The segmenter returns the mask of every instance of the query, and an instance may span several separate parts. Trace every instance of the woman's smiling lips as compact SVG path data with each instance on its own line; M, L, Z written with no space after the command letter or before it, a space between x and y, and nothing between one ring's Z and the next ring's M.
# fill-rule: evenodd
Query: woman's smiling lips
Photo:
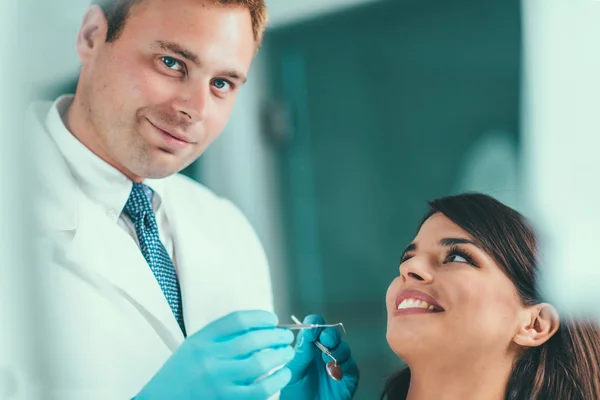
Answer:
M394 315L421 314L427 314L444 312L445 311L441 305L431 296L423 292L416 290L402 290L396 298Z

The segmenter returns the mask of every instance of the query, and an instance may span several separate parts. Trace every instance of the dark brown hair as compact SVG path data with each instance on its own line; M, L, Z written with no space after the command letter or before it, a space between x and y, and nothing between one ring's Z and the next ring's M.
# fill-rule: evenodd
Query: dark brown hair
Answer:
M585 400L600 399L600 326L594 323L561 320L559 329L544 345L527 349L516 361L507 385L505 399L510 400ZM537 289L538 285L537 243L534 231L522 215L487 195L472 193L438 199L429 203L430 209L421 224L434 214L441 213L464 230L491 256L513 282L524 305L533 305L543 302ZM410 370L408 366L390 378L380 399L405 400L410 386Z
M112 42L116 40L123 30L130 11L133 6L146 0L94 0L94 4L98 5L103 11L108 23L108 28L106 42ZM264 0L211 0L216 4L227 6L237 6L245 8L250 12L254 37L258 49L261 45L268 19L267 8Z

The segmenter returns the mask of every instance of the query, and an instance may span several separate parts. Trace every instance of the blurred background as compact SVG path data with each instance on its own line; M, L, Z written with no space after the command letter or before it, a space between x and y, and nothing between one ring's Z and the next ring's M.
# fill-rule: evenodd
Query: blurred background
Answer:
M202 157L183 172L233 201L246 213L262 240L271 264L277 312L281 321L290 322L289 315L321 314L330 322L344 322L355 359L363 372L357 399L374 399L379 395L387 378L402 365L385 341L386 319L384 296L389 283L397 276L400 254L414 236L429 199L471 190L487 193L532 217L543 230L546 241L563 246L548 246L550 257L546 288L566 309L596 312L588 296L598 296L600 265L590 254L600 221L597 149L600 145L599 78L600 2L593 0L497 0L425 0L270 0L270 28L226 130ZM76 33L89 1L36 2L27 13L28 26L45 26L45 34L34 39L21 70L36 98L50 99L74 90L79 66L74 47Z

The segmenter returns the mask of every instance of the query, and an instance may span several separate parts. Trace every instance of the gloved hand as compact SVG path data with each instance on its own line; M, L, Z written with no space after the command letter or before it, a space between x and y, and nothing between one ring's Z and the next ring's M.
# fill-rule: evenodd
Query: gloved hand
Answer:
M280 400L311 400L315 399L326 400L334 399L339 400L352 399L357 387L359 379L359 370L351 355L349 346L341 340L340 332L334 328L314 328L300 331L296 340L295 350L296 354L292 362L287 366L292 372L291 382L281 391ZM340 381L336 381L327 374L326 364L332 360L314 345L316 339L328 348L342 370L344 376ZM303 322L307 324L325 324L324 320L321 316L311 315L305 318Z
M280 391L291 379L291 371L285 367L265 378L255 382L258 378L291 361L294 356L294 350L290 345L295 338L291 330L276 328L279 319L272 313L264 311L242 311L230 314L212 323L188 338L183 343L135 398L135 400L174 399L182 400L191 399L213 399L226 400L230 399L265 400ZM260 351L267 349L271 351Z

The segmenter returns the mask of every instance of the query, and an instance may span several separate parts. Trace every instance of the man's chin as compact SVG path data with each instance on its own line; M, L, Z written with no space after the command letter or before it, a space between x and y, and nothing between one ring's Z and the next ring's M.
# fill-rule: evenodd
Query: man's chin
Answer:
M149 179L160 179L168 177L177 173L182 169L176 169L170 168L168 169L158 169L149 171L144 174L143 177Z
M160 179L168 177L175 174L179 172L183 169L178 166L157 166L155 165L151 167L146 166L146 168L139 168L135 174L140 177L146 179Z
M189 155L183 158L181 154L176 155L158 149L152 152L147 151L143 153L143 156L131 159L129 172L130 171L138 177L152 179L159 179L171 176L179 172L188 166L191 165L195 158L191 161L189 161Z

